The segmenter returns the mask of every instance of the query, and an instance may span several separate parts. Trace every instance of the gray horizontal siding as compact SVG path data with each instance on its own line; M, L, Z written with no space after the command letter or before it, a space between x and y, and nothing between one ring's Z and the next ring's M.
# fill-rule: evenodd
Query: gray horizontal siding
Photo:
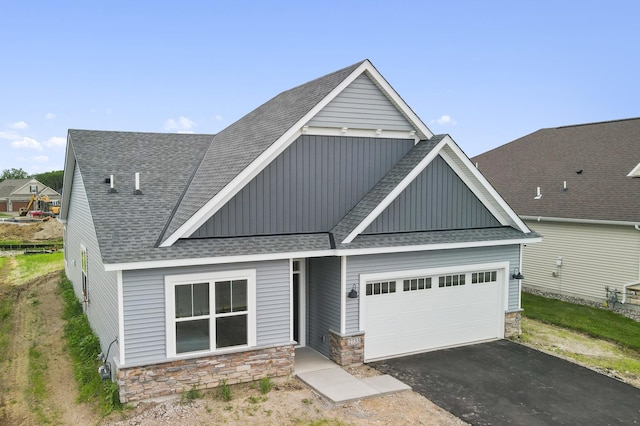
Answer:
M415 130L412 126L393 104L379 89L365 73L358 77L334 99L309 121L308 125L321 127L340 128L345 127L359 129L376 129L406 131Z
M191 236L198 237L318 232L328 232L413 146L415 141L408 139L361 138L318 136L305 135L299 138L223 207L197 231Z
M377 233L428 230L479 228L501 226L499 222L441 157L437 156L421 173L378 217L365 231L365 233Z
M308 297L309 303L309 332L307 344L325 356L329 357L329 329L340 333L340 310L341 304L340 279L341 275L340 268L340 258L335 257L309 259L308 266L309 286L308 284L309 293Z
M92 328L100 340L101 350L106 354L109 344L118 336L119 328L117 285L117 277L115 272L105 272L90 210L80 169L76 167L73 177L73 183L64 183L72 186L69 203L69 209L66 227L65 256L67 263L65 272L72 283L76 295L81 301L82 287L81 260L81 246L86 247L88 263L87 270L87 287L90 302L87 306L86 313ZM109 361L115 366L114 359L119 355L119 343L114 343L109 354Z
M175 275L229 271L244 269L256 269L257 345L285 344L290 342L290 295L289 260L274 261L176 268L164 268L149 270L123 271L125 342L127 364L137 364L162 361L166 359L165 300L165 275Z
M430 251L356 256L349 257L347 263L346 288L350 289L354 285L359 286L360 274L367 274L419 269L426 269L508 261L511 270L519 265L519 245ZM359 331L359 305L354 302L347 302L346 329L347 334ZM519 301L518 294L519 289L517 280L510 280L508 294L509 292L508 310L517 309Z

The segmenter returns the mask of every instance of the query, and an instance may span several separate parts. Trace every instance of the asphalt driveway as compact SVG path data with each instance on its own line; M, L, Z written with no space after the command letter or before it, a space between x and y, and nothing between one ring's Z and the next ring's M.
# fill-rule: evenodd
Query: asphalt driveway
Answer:
M601 425L640 424L640 389L563 360L506 340L498 341L430 352L371 363L373 367L402 381L427 398L467 422L478 425L548 425L555 424L578 425Z

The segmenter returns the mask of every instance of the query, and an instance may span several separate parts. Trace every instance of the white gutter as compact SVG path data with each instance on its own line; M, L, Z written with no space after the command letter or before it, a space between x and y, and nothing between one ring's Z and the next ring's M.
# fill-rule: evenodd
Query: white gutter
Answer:
M559 217L530 216L526 216L522 215L520 217L525 220L529 220L541 222L554 222L575 223L592 224L609 225L630 226L634 226L636 230L640 230L640 222L620 221L590 219L563 218Z

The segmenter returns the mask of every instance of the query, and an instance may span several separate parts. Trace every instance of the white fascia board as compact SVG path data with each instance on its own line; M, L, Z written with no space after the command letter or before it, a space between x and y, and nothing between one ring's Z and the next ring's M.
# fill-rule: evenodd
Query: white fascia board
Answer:
M367 216L359 225L354 228L351 232L341 243L343 244L347 244L351 242L373 222L406 188L427 166L437 156L439 152L446 143L447 137L445 137L420 161L416 167L412 170L405 177Z
M299 259L317 257L340 256L350 256L376 254L455 249L511 245L536 243L542 241L542 237L530 238L499 240L453 243L431 244L390 247L385 247L354 249L335 249L312 251L277 253L233 256L198 258L139 262L104 264L104 271L133 270L205 265L281 260L294 258Z
M363 129L347 128L346 132L340 128L336 128L312 126L304 126L302 130L302 135L327 136L336 136L359 137L376 138L399 139L413 139L415 143L420 142L420 137L413 131L384 130L379 134L373 129Z
M451 138L447 135L446 140L448 141L447 146L458 159L466 166L464 170L460 169L447 151L443 149L442 156L464 182L484 204L488 208L492 214L498 218L503 225L507 224L515 226L524 233L530 233L531 231L521 219L499 194L495 189L479 170L475 167L471 161ZM483 192L489 193L490 198L486 197ZM469 178L469 175L473 176L473 180ZM478 183L482 188L478 188ZM495 209L497 205L500 209ZM508 223L503 222L507 219Z
M629 177L639 177L640 175L640 163L639 163L629 172L629 174L625 176Z
M357 68L312 109L299 120L249 165L181 226L160 245L160 247L168 247L174 244L178 239L189 236L194 232L221 208L246 185L265 168L296 139L301 135L303 126L358 77L364 71L373 68L369 61L365 61Z
M430 139L434 135L426 125L422 121L405 102L395 90L368 60L365 64L368 64L367 71L370 77L373 78L374 82L391 100L400 110L410 123L414 125L418 130L422 139Z
M637 227L640 226L640 222L622 221L592 219L565 218L559 217L533 216L528 216L524 215L520 217L524 220L528 220L542 222L556 222L571 223L588 224L605 225L628 226L633 226Z

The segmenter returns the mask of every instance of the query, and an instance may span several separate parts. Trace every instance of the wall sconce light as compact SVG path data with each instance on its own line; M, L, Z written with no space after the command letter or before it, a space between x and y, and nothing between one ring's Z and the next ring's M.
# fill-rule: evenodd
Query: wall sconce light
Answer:
M348 298L357 299L358 297L358 292L356 288L356 284L354 284L352 288L349 292L347 296Z
M524 278L524 277L519 270L519 268L514 268L514 271L512 275L511 276L512 279L521 280L525 279Z

